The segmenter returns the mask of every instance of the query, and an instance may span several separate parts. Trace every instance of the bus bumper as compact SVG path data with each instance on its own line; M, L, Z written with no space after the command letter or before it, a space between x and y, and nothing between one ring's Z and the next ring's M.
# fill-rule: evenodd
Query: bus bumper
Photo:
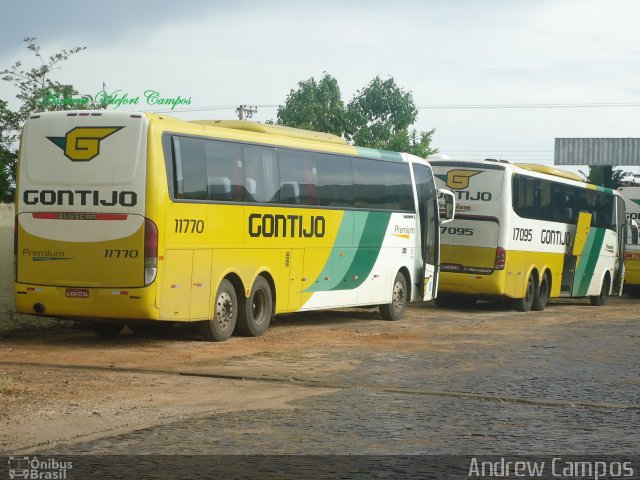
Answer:
M104 288L81 288L33 285L21 283L14 283L14 295L16 308L19 313L66 318L91 319L124 319L159 320L159 311L155 305L156 288L155 284L142 288L122 289Z
M506 275L504 270L485 275L447 272L441 272L439 282L438 293L449 293L484 296L503 296L505 293L505 283Z
M640 269L631 268L627 268L625 272L625 276L624 278L625 284L635 286L640 286Z

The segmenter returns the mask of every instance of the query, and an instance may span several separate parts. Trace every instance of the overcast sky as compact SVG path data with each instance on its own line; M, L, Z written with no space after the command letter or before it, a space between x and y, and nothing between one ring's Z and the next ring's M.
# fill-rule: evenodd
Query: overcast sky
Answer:
M141 96L146 89L158 90L163 97L191 97L189 108L235 106L241 104L261 105L255 120L275 119L277 108L299 81L329 73L338 79L345 104L376 75L394 78L401 87L412 92L420 113L415 127L420 130L436 129L433 145L454 158L500 157L510 160L552 164L555 137L639 137L640 106L593 108L470 108L482 105L585 105L612 103L640 105L640 2L633 0L543 0L311 1L118 1L103 2L103 7L87 1L3 1L0 34L0 70L21 59L26 65L36 65L24 48L23 37L37 37L43 54L53 54L62 48L87 47L55 72L53 79L74 85L82 93L96 94L105 82L108 91L121 90L132 96ZM175 115L185 119L236 118L235 108L183 112L177 106ZM0 98L10 100L17 92L4 82L0 83Z

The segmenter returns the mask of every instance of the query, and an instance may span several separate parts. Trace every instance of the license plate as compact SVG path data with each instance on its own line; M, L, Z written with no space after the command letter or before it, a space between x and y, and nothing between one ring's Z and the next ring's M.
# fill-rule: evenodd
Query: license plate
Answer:
M67 288L66 291L66 297L75 298L88 298L89 296L89 289L83 288Z

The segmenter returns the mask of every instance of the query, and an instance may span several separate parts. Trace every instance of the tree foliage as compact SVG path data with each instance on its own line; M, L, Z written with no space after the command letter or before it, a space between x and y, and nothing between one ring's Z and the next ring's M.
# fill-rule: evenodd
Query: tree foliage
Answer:
M72 98L79 98L79 93L72 85L61 83L50 78L52 71L59 68L59 64L69 59L73 55L82 51L87 47L76 47L69 50L62 50L46 58L41 53L35 38L25 38L26 47L29 53L34 55L37 60L36 66L30 68L24 66L22 61L17 61L8 68L0 71L1 79L13 85L17 90L16 98L20 101L17 110L11 110L6 100L0 98L0 201L13 201L17 160L17 148L22 126L32 113L39 111L104 108L104 106L94 102L90 96L85 96L86 101L81 104L70 102Z
M411 93L405 91L396 84L393 78L384 80L377 76L366 86L358 92L345 108L342 101L339 87L336 79L326 73L318 83L314 78L299 82L297 90L291 90L284 104L278 108L277 123L288 126L309 129L338 135L359 146L412 153L425 157L438 151L430 146L435 130L420 132L410 129L417 119L417 109Z
M588 175L586 175L586 180L590 183L616 189L620 187L635 184L634 178L632 173L619 169L612 169L611 167L607 168L603 166L595 166L591 165L589 169ZM611 178L608 178L610 171Z
M307 80L299 82L297 90L291 90L284 105L279 106L277 116L277 124L334 134L343 136L345 128L345 109L340 90L336 79L325 73L318 83L313 77Z

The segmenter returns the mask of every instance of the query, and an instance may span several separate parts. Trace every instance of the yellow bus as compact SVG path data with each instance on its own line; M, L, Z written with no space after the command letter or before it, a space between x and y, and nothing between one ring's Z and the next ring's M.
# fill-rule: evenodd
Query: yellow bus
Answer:
M438 304L444 305L455 301L457 305L470 304L481 298L510 298L518 311L543 310L549 297L589 297L592 305L602 305L608 295L620 295L624 276L625 226L625 202L616 191L583 182L580 176L548 166L529 164L514 164L500 160L460 161L441 159L431 160L437 185L453 189L457 200L456 220L442 229L442 261Z
M411 155L349 146L343 139L332 135L242 121L184 121L164 115L103 111L67 111L34 114L25 124L21 143L16 204L15 260L16 264L15 297L18 312L88 320L99 335L118 335L126 324L133 329L158 322L198 322L205 339L223 342L234 332L247 336L263 335L275 313L356 306L379 306L383 319L399 320L408 302L435 298L438 281L439 225L453 218L454 194L442 191L446 212L440 221L438 196L429 162Z
M618 187L618 191L625 200L627 208L627 222L629 227L627 233L625 257L624 263L625 267L624 290L631 296L636 297L640 297L640 243L638 228L638 222L640 222L640 186Z

